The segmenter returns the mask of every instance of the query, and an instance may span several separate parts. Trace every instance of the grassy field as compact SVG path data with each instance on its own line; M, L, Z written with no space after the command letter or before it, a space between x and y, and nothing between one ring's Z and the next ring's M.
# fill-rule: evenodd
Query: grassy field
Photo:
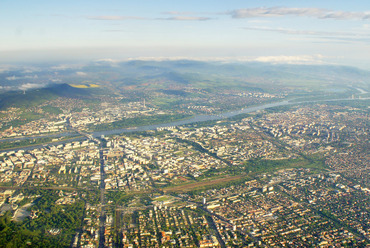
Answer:
M236 168L225 168L225 175L210 177L206 178L201 181L192 181L177 185L167 187L163 188L163 192L186 192L196 190L200 190L217 187L225 186L229 184L238 183L251 178L260 173L264 173L268 172L270 173L278 171L283 169L300 168L308 168L321 171L327 169L323 162L320 158L301 158L303 159L285 160L274 161L272 160L265 160L259 159L248 161L244 164L244 168L238 168L238 173L235 173ZM233 175L230 175L230 172L233 172Z

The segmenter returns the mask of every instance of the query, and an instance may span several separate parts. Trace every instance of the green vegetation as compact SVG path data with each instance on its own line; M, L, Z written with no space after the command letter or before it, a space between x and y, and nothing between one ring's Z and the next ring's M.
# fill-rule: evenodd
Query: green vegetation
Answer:
M39 145L51 142L53 138L49 137L45 137L47 138L39 138L20 140L12 141L8 142L4 142L0 143L0 150L2 150L14 148L18 148L30 146Z
M25 111L21 114L19 115L20 119L26 121L24 122L29 122L35 120L36 120L42 117L43 116L39 113L38 113L31 111Z
M349 99L353 93L354 92L347 92L345 93L339 93L341 94L336 93L328 94L320 93L314 94L310 94L306 96L298 98L292 99L291 102L296 102L300 103L300 102L304 103L305 102L317 102L330 100L343 99Z
M247 161L242 165L238 166L230 164L226 167L218 169L210 169L206 171L194 181L186 182L186 183L168 186L169 185L163 185L163 190L168 191L187 191L200 192L207 189L217 189L234 185L238 185L260 173L269 173L284 169L299 168L307 168L319 171L320 172L327 169L327 167L319 156L310 156L308 157L295 159L275 160L255 159ZM235 178L230 178L232 176Z
M47 106L43 106L42 108L44 112L51 114L57 115L63 113L61 109L57 107L49 106L51 105L45 105Z
M118 191L108 191L106 197L107 201L111 201L116 205L127 205L130 201L134 199L134 195L132 194L127 194L126 192Z
M54 138L56 137L34 137L36 138L11 141L6 141L6 140L0 143L0 150L12 149L33 146L48 144L52 143ZM65 136L56 142L64 141L68 141L68 140L81 138L83 136L77 135L71 135L69 136Z
M21 111L19 114L17 119L14 119L5 123L0 129L0 131L5 130L11 127L14 128L28 123L32 121L37 120L43 117L43 115L42 114L31 111Z
M18 107L23 108L35 106L39 105L45 101L50 100L54 98L53 94L44 90L31 90L25 93L24 93L20 91L8 92L4 93L0 95L0 109L5 109L9 107Z
M308 168L322 170L326 169L326 167L323 161L319 159L314 159L298 158L298 159L276 160L255 159L247 161L243 165L245 170L248 171L256 173L257 172L262 172L264 173L276 171L281 169L296 168Z
M159 124L164 123L168 123L185 119L191 117L190 115L182 114L177 114L173 115L167 114L162 115L150 116L145 116L133 118L126 119L110 123L95 125L89 125L89 129L93 131L97 131L110 130L124 128L133 127L137 127L141 126Z
M40 105L46 101L54 100L58 97L83 98L87 98L94 92L100 88L92 88L84 89L76 88L72 87L67 84L55 84L57 85L52 85L45 88L36 89L32 89L25 91L13 91L7 92L0 94L0 109L5 109L9 107L27 108L36 106Z
M370 99L365 99L367 100L360 100L342 101L332 101L326 102L324 103L328 105L343 106L349 106L354 108L358 108L363 110L370 111L370 107L369 109L370 103Z
M80 219L82 215L84 206L83 201L79 200L70 205L55 205L55 201L59 198L55 191L42 190L44 191L39 191L41 197L35 201L33 206L30 209L37 212L38 217L34 220L28 219L22 222L17 222L11 221L11 212L8 211L5 215L0 217L0 244L6 245L1 247L69 247L73 236L78 228L80 227ZM58 232L58 235L53 234Z

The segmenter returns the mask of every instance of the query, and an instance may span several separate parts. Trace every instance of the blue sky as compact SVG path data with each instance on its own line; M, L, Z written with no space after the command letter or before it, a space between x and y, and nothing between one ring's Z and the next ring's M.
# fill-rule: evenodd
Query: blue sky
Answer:
M0 5L0 63L38 60L52 61L59 60L152 58L178 58L261 61L277 63L305 63L312 64L328 63L358 66L370 70L370 1L344 1L340 0L308 1L208 0L204 1L144 0L127 1L123 0L66 0L62 1L20 0L1 0Z

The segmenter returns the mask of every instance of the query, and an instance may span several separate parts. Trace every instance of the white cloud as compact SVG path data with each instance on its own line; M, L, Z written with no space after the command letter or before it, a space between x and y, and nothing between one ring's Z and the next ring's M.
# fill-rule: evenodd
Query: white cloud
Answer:
M191 15L195 13L193 12L188 12L172 11L166 11L168 12L164 12L161 14L170 15Z
M253 26L251 27L246 27L243 29L250 30L263 31L276 32L285 34L302 35L318 35L323 36L321 35L336 36L340 35L343 36L352 36L357 34L346 32L337 32L321 31L301 30L290 29L284 28L278 27L280 28L274 28L262 26Z
M114 21L129 20L146 20L147 18L136 16L90 16L86 18L92 20Z
M283 28L279 27L280 28L274 28L262 26L253 26L249 27L246 27L243 29L248 30L259 31L274 32L291 35L297 35L316 36L323 39L326 39L342 41L349 41L368 42L370 41L370 37L368 32L360 31L362 30L355 32L349 32L327 31L323 31L303 30L299 30Z
M325 9L317 8L298 8L276 7L272 7L268 8L264 7L256 8L238 9L226 13L237 19L242 18L267 17L299 16L312 17L323 19L351 20L356 19L361 19L365 20L370 19L370 11L360 12L334 11Z
M34 76L28 75L20 77L17 77L13 75L14 76L7 77L5 78L9 81L11 81L23 79L36 79L39 77L36 75L32 75Z
M259 8L239 9L229 12L229 14L231 14L233 18L242 18L263 17L273 17L289 15L306 16L316 16L324 12L324 10L323 9L315 8L295 8L273 7L269 8L261 7Z
M59 71L60 70L76 69L79 69L83 67L83 65L79 64L60 64L62 65L52 66L51 69Z
M126 30L120 29L110 29L108 30L103 30L103 32L117 33L128 32Z
M27 84L23 84L20 86L19 87L20 90L27 90L35 88L41 88L45 86L44 84L39 84L29 83L25 83Z
M13 87L7 86L0 86L0 90L11 90L12 88Z
M322 59L325 57L319 54L317 55L310 55L290 56L283 55L281 56L263 56L253 59L253 61L268 63L279 64L323 64L324 62Z
M87 73L79 71L78 72L77 70L76 75L81 76L87 76Z
M121 60L114 59L108 58L104 58L102 59L94 60L94 62L98 62L96 63L102 62L117 63L123 61Z
M9 81L11 81L20 79L20 77L17 77L13 75L13 76L7 77L5 78Z
M6 72L11 70L14 66L6 65L0 65L0 73Z
M175 17L162 18L158 18L158 20L163 20L180 21L205 21L210 20L213 18L204 17L188 16L173 16Z
M159 20L180 21L202 21L211 20L212 18L207 17L195 16L191 16L192 13L188 12L166 12L162 14L173 15L175 16L163 18L153 18L155 19L136 16L90 16L86 18L92 20L112 21L116 21L135 20Z
M249 21L248 19L248 24L257 24L261 25L262 24L271 23L271 21L264 19L250 19Z

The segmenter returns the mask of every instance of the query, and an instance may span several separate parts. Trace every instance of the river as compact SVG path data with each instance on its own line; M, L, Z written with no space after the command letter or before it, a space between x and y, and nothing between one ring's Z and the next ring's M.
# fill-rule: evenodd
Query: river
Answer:
M250 107L244 108L240 110L227 112L215 115L199 115L188 119L166 123L153 125L149 125L131 128L126 128L111 130L102 131L96 132L92 132L91 135L96 138L97 137L106 136L116 134L124 133L145 131L152 130L156 130L157 128L166 127L178 126L200 122L219 120L226 118L228 118L242 114L244 114L275 107L289 105L296 105L304 103L328 102L333 101L342 101L365 100L369 100L370 98L366 98L354 99L347 98L343 99L338 99L322 100L310 101L294 102L287 100ZM0 152L16 151L21 150L30 150L43 147L46 145L35 145L21 148L9 149L0 150ZM56 145L68 142L83 140L87 138L78 138L65 141L52 142L47 145ZM66 135L63 132L59 137ZM37 138L47 137L47 136L40 136ZM9 141L8 139L6 140L0 140L0 141ZM53 135L53 137L58 137L57 135ZM19 138L20 141L22 138Z

